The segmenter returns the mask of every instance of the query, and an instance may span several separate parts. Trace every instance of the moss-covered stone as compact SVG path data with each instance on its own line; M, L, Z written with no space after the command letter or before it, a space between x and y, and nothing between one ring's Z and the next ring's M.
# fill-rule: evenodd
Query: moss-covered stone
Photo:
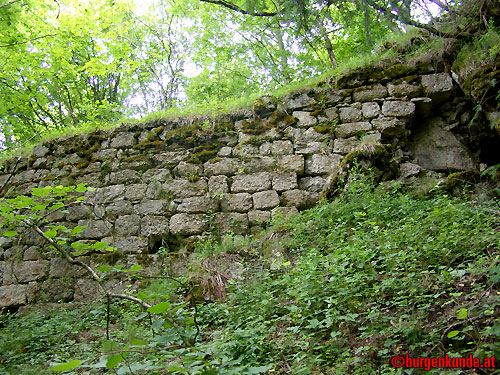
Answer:
M133 146L134 151L135 150L143 151L154 150L159 150L163 148L164 147L164 143L160 140L149 140L147 139Z

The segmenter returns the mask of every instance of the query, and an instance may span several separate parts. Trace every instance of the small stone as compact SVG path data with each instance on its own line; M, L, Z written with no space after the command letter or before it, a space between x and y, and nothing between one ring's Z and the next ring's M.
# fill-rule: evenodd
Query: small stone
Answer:
M204 174L209 177L216 175L223 175L230 176L236 174L239 168L239 164L237 159L231 158L223 158L215 162L209 161L204 164Z
M142 200L145 196L147 187L147 185L143 184L132 184L126 186L125 195L125 199L134 202Z
M206 179L201 179L197 181L192 182L186 179L174 179L164 184L164 189L175 199L181 199L194 196L201 196L205 194L208 190L208 185Z
M232 152L232 147L228 147L227 146L223 147L219 150L218 155L220 157L226 157L231 156Z
M19 263L14 263L14 274L18 282L25 283L41 279L48 275L50 265L49 261L41 260L36 261L27 261Z
M307 177L301 178L298 182L299 189L304 190L310 192L321 192L325 184L326 180L325 178L318 176L314 176L316 177Z
M163 200L146 200L137 205L136 208L137 212L142 215L159 215L164 214L167 210L167 202Z
M225 212L218 212L213 215L213 225L215 233L221 235L231 233L238 235L247 235L249 228L249 224L248 217L246 213Z
M281 201L281 206L293 206L300 210L305 209L311 208L315 203L315 202L311 197L309 193L302 190L297 189L293 190L282 192Z
M141 222L141 235L145 237L154 236L164 236L169 233L168 224L168 219L163 216L155 216L150 215L142 217Z
M182 213L205 213L211 211L217 211L219 208L218 200L212 198L208 196L202 196L198 197L194 197L184 198L181 202L177 207L177 212Z
M407 178L418 175L422 170L422 169L419 165L412 163L402 163L400 167L400 176L403 178Z
M175 175L183 177L194 176L199 176L202 174L202 170L201 166L183 161L182 161L173 169L174 175Z
M355 148L360 145L360 141L355 137L351 137L353 138L343 139L335 139L334 142L333 152L336 153L342 154L346 154L353 150Z
M43 259L38 248L34 246L31 246L24 251L23 260L26 261L39 260Z
M421 79L424 95L430 97L434 103L440 103L444 101L450 97L453 89L453 82L451 76L447 73L436 73L438 74L423 75Z
M80 238L85 239L100 239L111 234L112 224L106 221L102 220L79 220L78 223L79 226L88 226L79 234Z

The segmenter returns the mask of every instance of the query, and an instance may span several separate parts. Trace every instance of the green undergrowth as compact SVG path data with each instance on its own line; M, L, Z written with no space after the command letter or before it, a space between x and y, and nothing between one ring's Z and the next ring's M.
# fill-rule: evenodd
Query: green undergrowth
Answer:
M476 202L462 200L441 194L431 197L416 197L397 190L374 189L369 182L355 179L339 199L321 204L292 217L277 217L266 230L251 237L228 236L221 242L210 240L197 247L194 261L198 266L204 262L206 267L191 267L191 274L181 275L182 284L166 279L153 282L143 281L150 286L139 296L147 301L164 301L175 306L168 317L185 323L173 328L159 315L150 320L139 308L124 302L111 304L110 341L105 338L106 310L103 304L73 310L60 309L44 313L34 312L20 316L2 314L0 322L0 363L6 374L49 374L48 363L82 360L82 365L68 374L190 374L195 375L238 374L420 374L424 370L396 369L389 364L392 356L429 357L500 357L500 226L498 201ZM213 283L201 282L202 287L220 288L217 300L198 304L195 322L200 330L199 335L194 334L193 309L184 302L192 298L193 289L184 287L195 276ZM116 367L107 370L104 353L114 346L111 342L126 344L127 358ZM427 373L446 374L477 373L470 369L432 369ZM233 280L222 277L231 268L242 268L242 278ZM192 346L181 346L187 338L194 341ZM222 259L230 262L222 269ZM494 373L483 368L485 374Z

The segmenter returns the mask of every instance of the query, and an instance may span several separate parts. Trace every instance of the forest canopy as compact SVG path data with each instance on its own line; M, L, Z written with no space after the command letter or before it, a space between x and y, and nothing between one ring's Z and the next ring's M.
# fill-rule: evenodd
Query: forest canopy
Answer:
M71 0L3 0L0 6L0 137L2 150L39 136L47 130L73 128L91 123L115 121L125 116L139 117L149 113L204 104L216 105L224 101L278 88L293 82L324 74L348 61L351 57L374 51L374 46L390 33L403 32L415 27L440 36L466 31L457 19L481 13L481 8L472 0L465 6L454 0L233 0L156 0L146 12L138 12L132 0L75 1Z

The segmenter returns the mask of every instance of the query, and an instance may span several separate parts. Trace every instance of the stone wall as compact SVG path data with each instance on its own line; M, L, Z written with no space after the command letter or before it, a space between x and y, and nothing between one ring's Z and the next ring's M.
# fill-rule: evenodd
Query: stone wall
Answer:
M317 200L329 175L335 172L347 154L365 144L385 144L399 167L401 177L407 179L427 173L447 173L481 168L481 141L467 139L473 105L461 96L450 75L428 65L395 72L393 68L385 74L378 72L377 83L370 78L357 79L355 75L342 77L337 82L295 92L283 98L263 97L256 101L253 109L213 119L199 117L154 121L141 124L125 124L116 129L58 139L36 146L30 155L12 159L4 163L0 184L6 197L29 193L33 187L59 184L68 185L83 183L96 187L81 206L72 207L67 213L53 213L51 220L69 226L88 225L81 235L81 239L106 241L119 250L113 256L98 254L81 258L92 265L103 263L148 264L151 271L159 267L158 252L160 248L173 252L190 252L194 243L208 234L219 235L230 232L241 236L258 231L261 224L278 213L287 214L311 207ZM0 253L0 306L16 306L43 301L61 301L82 300L96 288L83 272L55 255L32 233L26 232L18 239L3 238Z

